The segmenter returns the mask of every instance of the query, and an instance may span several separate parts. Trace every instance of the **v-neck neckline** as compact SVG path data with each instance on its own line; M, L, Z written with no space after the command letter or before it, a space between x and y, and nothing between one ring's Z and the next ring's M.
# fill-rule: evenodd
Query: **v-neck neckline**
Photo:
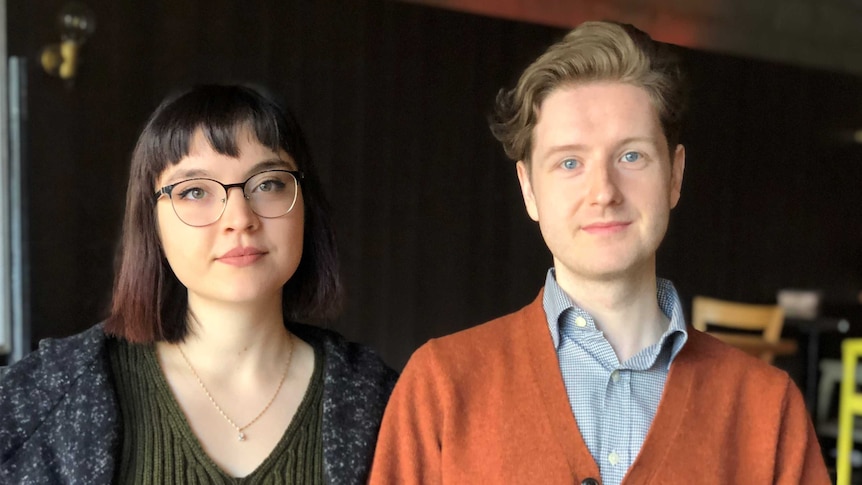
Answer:
M156 391L166 397L165 401L168 408L165 418L169 425L177 431L192 449L194 453L207 467L211 467L221 477L228 482L238 484L251 482L259 475L267 472L273 463L285 450L291 444L291 440L297 433L305 418L307 413L317 411L311 406L313 397L312 388L322 388L322 382L323 353L316 345L312 345L314 352L314 367L311 378L299 406L282 436L267 456L252 472L242 477L235 477L229 474L217 464L204 449L198 437L193 431L184 411L178 402L168 383L157 356L155 345L147 345L144 351L144 362L150 371L145 374L152 376L152 384L156 386ZM322 393L322 389L317 390Z

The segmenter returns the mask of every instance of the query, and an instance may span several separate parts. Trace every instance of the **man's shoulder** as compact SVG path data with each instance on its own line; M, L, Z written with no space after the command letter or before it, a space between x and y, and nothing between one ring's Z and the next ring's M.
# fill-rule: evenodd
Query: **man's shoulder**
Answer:
M411 359L423 361L429 359L455 366L462 365L477 365L482 362L487 363L506 356L516 357L514 355L532 351L530 341L535 341L535 332L545 332L547 328L540 292L539 297L521 309L475 326L444 336L432 339L420 347ZM552 346L549 336L548 343Z
M709 360L709 366L718 362L730 365L735 368L742 368L750 370L770 372L777 371L782 371L758 358L732 346L705 332L688 327L688 341L686 346L690 352L696 354L704 360Z
M542 293L540 292L538 297L521 308L512 312L474 326L434 340L438 342L456 345L473 344L478 340L487 340L492 342L498 340L506 340L512 337L516 329L522 330L525 325L538 319L545 323L545 314L542 305Z
M743 351L733 347L704 332L688 328L689 338L677 364L692 367L696 375L702 377L700 384L725 388L734 388L736 392L750 393L754 395L766 396L770 394L783 395L792 384L792 380L787 372Z

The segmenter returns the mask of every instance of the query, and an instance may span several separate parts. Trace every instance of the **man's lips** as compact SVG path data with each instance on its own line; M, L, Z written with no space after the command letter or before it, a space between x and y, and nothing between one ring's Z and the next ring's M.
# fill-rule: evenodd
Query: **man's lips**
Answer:
M237 247L216 258L217 261L227 264L237 266L244 266L253 263L258 260L267 253L254 247Z
M582 226L582 230L591 234L609 234L622 231L630 225L630 222L622 221L611 221L607 222L597 222Z

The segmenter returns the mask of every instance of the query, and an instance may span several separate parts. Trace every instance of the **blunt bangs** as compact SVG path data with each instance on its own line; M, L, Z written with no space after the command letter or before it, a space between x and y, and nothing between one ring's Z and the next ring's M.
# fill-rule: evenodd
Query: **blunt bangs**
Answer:
M149 146L143 147L150 162L149 171L153 181L169 166L177 163L188 155L193 137L200 130L210 145L217 153L232 157L239 157L237 138L241 128L249 128L259 143L274 151L284 150L300 164L305 153L295 153L302 145L295 140L282 139L293 131L287 128L288 122L263 103L258 95L241 86L204 86L163 103L159 108L147 127L150 133Z

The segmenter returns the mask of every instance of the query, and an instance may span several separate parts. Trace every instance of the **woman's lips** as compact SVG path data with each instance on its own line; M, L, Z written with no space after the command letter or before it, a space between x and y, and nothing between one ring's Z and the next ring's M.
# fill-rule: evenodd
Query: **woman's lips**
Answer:
M240 246L229 251L216 259L218 261L225 264L236 266L246 266L252 264L262 258L266 253L256 248L250 247L242 248Z

